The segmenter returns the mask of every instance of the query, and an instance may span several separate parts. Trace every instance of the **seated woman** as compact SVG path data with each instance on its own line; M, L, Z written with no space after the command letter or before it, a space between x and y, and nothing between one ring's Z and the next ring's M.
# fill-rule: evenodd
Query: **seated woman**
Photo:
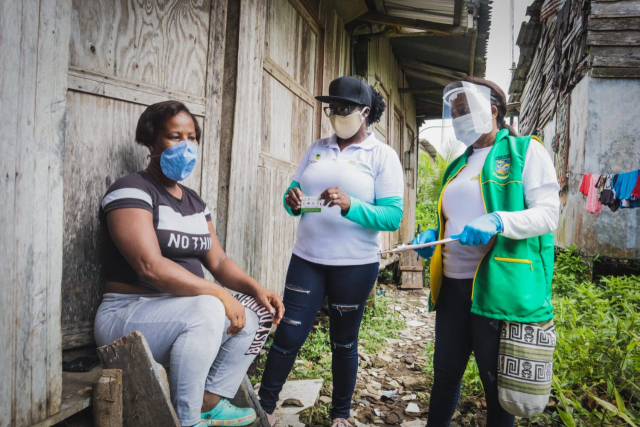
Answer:
M261 286L228 258L219 243L212 225L210 211L196 192L178 183L192 172L196 164L201 131L196 119L181 102L168 101L151 105L141 114L136 131L136 141L150 149L150 162L146 169L118 179L107 191L102 201L99 214L104 236L104 264L106 275L106 292L95 319L95 338L99 347L137 330L144 335L157 362L170 366L169 379L172 402L182 426L205 425L249 425L256 419L255 410L248 408L236 408L226 399L234 397L249 366L264 344L273 322L278 324L285 310L279 296ZM223 287L204 278L203 266L224 286L240 293L235 298Z

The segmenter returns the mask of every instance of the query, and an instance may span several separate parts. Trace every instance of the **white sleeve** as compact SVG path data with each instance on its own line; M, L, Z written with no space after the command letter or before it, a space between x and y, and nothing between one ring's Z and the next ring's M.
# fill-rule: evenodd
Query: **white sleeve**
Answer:
M293 180L298 182L299 184L302 175L307 166L308 166L310 153L313 148L318 142L314 142L316 143L311 144L307 150L302 157L299 164L297 169L294 175Z
M513 212L498 212L504 227L502 234L506 237L517 240L540 236L555 231L558 225L560 205L559 194L560 188L557 181L556 171L550 156L542 144L532 138L526 153L522 177L526 207L525 211Z
M375 199L377 200L389 197L404 197L404 172L397 153L394 149L383 144L379 152L380 158L378 163L378 170L376 171L375 186Z

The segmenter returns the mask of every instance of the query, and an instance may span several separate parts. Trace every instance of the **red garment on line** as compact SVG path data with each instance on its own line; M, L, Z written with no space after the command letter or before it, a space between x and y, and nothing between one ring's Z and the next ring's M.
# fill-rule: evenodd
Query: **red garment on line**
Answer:
M583 177L579 190L583 195L588 196L590 184L591 182L591 174L585 174Z
M640 172L639 174L634 189L633 189L631 194L636 197L640 198Z

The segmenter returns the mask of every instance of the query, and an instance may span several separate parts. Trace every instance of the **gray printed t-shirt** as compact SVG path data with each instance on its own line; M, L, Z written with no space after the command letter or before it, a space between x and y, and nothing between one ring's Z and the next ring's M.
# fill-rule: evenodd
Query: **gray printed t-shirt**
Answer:
M139 286L159 292L154 286L141 280L112 241L105 215L114 210L124 208L137 208L146 210L152 213L154 227L162 255L199 277L204 278L201 258L211 249L211 236L207 225L211 218L211 214L205 203L193 190L181 185L183 195L181 200L173 196L146 171L140 171L119 179L110 186L102 201L99 212L99 218L104 236L103 265L106 280Z

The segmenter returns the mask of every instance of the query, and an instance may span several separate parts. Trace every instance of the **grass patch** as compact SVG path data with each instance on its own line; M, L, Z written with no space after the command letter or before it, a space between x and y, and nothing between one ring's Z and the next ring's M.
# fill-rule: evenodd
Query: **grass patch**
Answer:
M554 307L557 344L554 356L552 399L557 403L557 409L551 409L532 419L516 419L516 426L605 426L640 425L640 309L640 276L605 276L590 282L587 272L590 267L573 248L567 251L558 251L555 265L552 302ZM472 357L463 378L462 396L480 398L484 395L477 367ZM433 371L431 362L434 346L429 344L423 352L430 357L423 370L425 377L431 380Z

